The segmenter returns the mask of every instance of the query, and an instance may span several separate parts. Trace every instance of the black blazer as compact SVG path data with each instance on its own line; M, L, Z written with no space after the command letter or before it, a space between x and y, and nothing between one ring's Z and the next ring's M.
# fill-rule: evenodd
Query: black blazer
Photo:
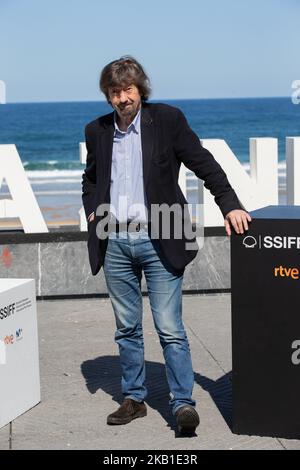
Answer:
M178 176L181 163L194 172L197 177L204 180L204 185L213 195L224 217L230 211L234 209L243 209L234 191L229 183L225 173L209 151L202 147L198 137L190 128L182 112L178 109L168 105L143 103L141 113L141 132L144 187L149 211L152 204L166 204L171 205L178 202L182 207L187 202L178 184ZM114 125L113 112L95 120L87 125L85 131L87 151L87 162L82 181L82 198L86 216L95 211L95 220L88 224L88 242L89 258L92 272L95 276L103 264L108 240L100 240L96 233L96 227L101 217L96 215L96 210L99 204L110 203L110 183ZM176 271L182 270L196 255L198 250L186 250L186 238L178 239L172 237L168 239L159 238L157 242L162 253L171 267Z

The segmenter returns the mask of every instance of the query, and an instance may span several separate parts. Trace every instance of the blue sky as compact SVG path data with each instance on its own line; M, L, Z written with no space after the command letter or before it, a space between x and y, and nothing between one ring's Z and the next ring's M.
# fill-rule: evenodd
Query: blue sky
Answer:
M154 0L150 1L134 0L127 2L120 0L107 1L103 0L0 0L0 79L7 83L7 102L59 101L77 101L104 100L98 89L98 74L106 63L125 54L132 54L143 64L152 82L153 99L279 96L290 96L292 81L300 78L299 42L300 38L299 20L300 16L300 0Z

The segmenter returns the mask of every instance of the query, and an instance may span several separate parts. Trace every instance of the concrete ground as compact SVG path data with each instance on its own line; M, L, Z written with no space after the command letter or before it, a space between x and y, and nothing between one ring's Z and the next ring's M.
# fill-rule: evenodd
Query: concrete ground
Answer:
M37 302L39 330L41 386L42 402L14 421L12 427L12 449L131 449L179 450L222 449L300 449L300 441L263 437L233 435L230 428L231 414L231 381L230 294L214 295L184 295L184 320L191 347L195 377L194 395L201 421L195 437L181 437L177 435L175 423L168 406L168 392L162 352L153 324L148 298L144 298L144 324L148 395L148 416L134 421L124 426L106 426L106 416L116 409L122 398L120 390L120 370L117 347L113 340L114 332L114 321L112 308L109 299L41 301ZM0 430L0 449L9 449L9 424Z

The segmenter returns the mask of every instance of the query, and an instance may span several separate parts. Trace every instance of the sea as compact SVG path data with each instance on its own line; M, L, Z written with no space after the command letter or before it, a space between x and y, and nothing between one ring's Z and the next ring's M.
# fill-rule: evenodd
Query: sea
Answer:
M112 108L105 102L93 102L16 103L0 105L0 144L15 144L30 182L46 221L53 220L79 220L78 211L81 206L81 179L84 167L79 160L79 143L84 141L84 128L87 123L99 116L111 112ZM291 98L277 98L206 99L176 100L168 100L160 101L180 108L184 113L191 127L201 139L224 139L247 171L249 171L249 137L274 137L278 139L279 147L279 162L278 169L279 181L283 186L285 179L285 136L300 136L300 107L292 103ZM0 189L0 198L8 197L9 190L4 181Z

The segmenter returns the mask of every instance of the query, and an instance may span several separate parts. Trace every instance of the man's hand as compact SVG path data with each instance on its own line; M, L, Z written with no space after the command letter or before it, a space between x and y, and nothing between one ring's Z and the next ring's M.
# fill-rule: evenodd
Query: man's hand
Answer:
M236 233L240 234L239 233L243 234L244 233L244 229L248 231L248 222L251 222L251 217L246 211L238 209L236 209L231 211L225 216L225 220L224 223L227 235L230 236L231 234L231 229L230 225L232 225L236 232Z

